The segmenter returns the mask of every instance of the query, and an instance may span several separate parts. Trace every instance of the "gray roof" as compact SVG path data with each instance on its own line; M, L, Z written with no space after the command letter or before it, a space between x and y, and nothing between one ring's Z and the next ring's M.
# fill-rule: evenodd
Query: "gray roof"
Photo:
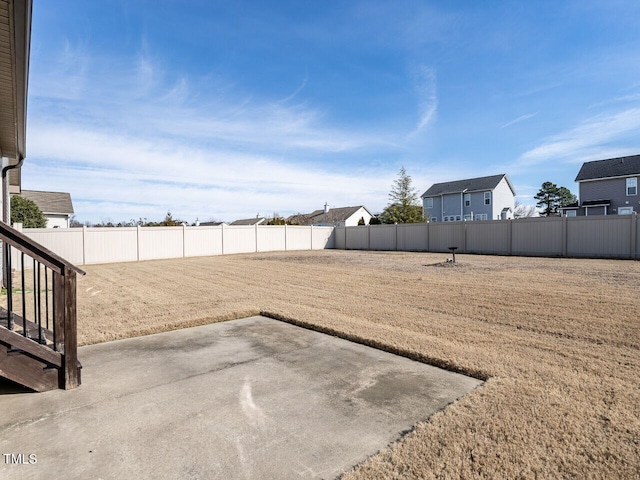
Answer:
M621 157L595 161L585 162L582 166L575 180L577 182L602 178L621 177L635 175L640 175L640 155L635 155L631 156Z
M19 195L26 199L33 201L44 214L73 214L74 211L70 194L65 192L52 192L28 190L22 190Z
M439 183L432 185L422 196L422 198L447 194L478 191L486 191L493 190L500 182L505 177L513 194L515 195L515 190L508 177L506 174L498 174L500 175L495 175L455 181Z
M230 225L236 226L247 225L257 225L261 224L265 222L265 218L261 217L255 217L257 218L243 219L237 220L231 223Z
M295 223L301 225L323 224L330 225L345 221L358 211L361 207L368 211L365 206L353 206L349 207L330 208L326 214L323 209L320 209L308 214L299 214L293 215L287 218L287 223Z

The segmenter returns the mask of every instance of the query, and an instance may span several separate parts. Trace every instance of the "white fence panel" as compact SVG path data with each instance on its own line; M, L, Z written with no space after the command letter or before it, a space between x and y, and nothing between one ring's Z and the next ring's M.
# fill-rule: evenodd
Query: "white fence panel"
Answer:
M139 260L145 260L171 258L178 258L184 256L184 236L183 227L165 227L161 229L157 227L142 227L139 232Z
M465 223L466 233L466 252L472 253L495 254L503 254L505 255L510 253L510 231L511 225L509 220L496 220L494 221L471 221Z
M417 223L415 224L398 224L397 241L398 244L397 249L403 251L428 251L427 240L428 230L428 224L424 223Z
M397 229L396 225L373 225L368 227L370 230L370 244L369 248L372 250L396 250L397 246L397 240L396 235Z
M138 260L138 228L134 227L130 228L113 228L73 229L79 231L80 235L84 233L84 263L88 264L99 263L125 262Z
M616 258L632 256L632 245L630 241L634 220L631 215L614 215L610 216L599 216L595 218L581 217L567 218L567 255L582 257L612 257Z
M563 219L560 217L545 217L543 218L532 218L512 220L511 228L512 254L516 255L547 256L561 256L563 253Z
M448 252L450 247L458 247L457 253L464 253L465 235L465 227L464 222L438 222L429 224L429 251L434 252Z
M312 232L310 226L287 226L286 250L310 250L312 245L312 237L311 239ZM279 249L284 251L284 248Z
M224 231L224 246L223 254L232 254L256 252L256 230L254 226L235 226L231 227L223 227Z
M202 227L190 227L186 229L184 252L185 257L198 256L210 256L222 254L222 226L204 226Z
M312 227L312 249L315 250L328 249L335 248L335 235L333 227Z
M363 226L359 226L355 227L346 227L346 248L348 249L367 250L369 247L369 229Z
M285 236L287 234L285 226L257 226L257 251L262 252L285 250L288 240Z
M48 249L71 262L75 264L81 264L84 262L83 255L83 238L81 229L63 229L59 228L53 229L44 229L28 229L28 236ZM18 249L13 249L16 253ZM15 262L13 265L19 265Z

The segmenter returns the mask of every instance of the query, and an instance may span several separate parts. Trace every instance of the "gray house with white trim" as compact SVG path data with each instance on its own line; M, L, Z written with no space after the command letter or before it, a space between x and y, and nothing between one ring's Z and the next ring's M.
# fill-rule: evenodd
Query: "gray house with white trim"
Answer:
M515 206L515 190L507 174L489 176L434 184L422 195L424 216L433 222L446 221L496 220L513 218L513 213Z
M640 175L640 155L636 155L595 161L585 162L582 166L575 180L579 185L579 203L568 205L560 209L565 216L576 216L630 214L640 211L640 195L638 195L638 179Z

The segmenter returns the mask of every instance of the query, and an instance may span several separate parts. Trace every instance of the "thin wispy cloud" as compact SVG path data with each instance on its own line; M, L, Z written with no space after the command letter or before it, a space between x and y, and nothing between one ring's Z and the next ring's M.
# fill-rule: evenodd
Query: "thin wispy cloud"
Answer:
M537 115L538 113L539 112L534 112L536 113L527 114L520 116L515 119L511 121L506 123L500 127L502 129L513 125L531 118Z
M551 137L537 147L528 151L521 156L520 162L530 165L548 161L554 161L567 159L581 161L592 154L595 148L601 151L603 144L629 136L637 137L640 126L640 108L634 108L613 114L596 116L588 119L576 127Z
M437 86L437 81L436 72L431 68L425 66L418 69L416 76L416 89L418 97L419 115L417 126L411 135L416 135L423 131L436 117L438 105Z
M640 111L637 85L629 87L640 73L636 27L621 22L611 36L578 35L568 50L564 31L584 32L584 25L607 27L602 18L634 18L635 9L622 4L600 6L597 13L578 3L570 9L554 9L552 16L544 7L527 3L515 10L496 3L482 8L438 1L423 5L410 0L388 3L357 0L312 6L275 2L242 2L229 9L214 2L196 2L186 10L171 2L148 15L148 2L126 2L116 10L104 2L72 2L61 0L34 6L30 71L27 158L22 174L23 188L70 191L79 219L163 216L167 209L189 221L211 215L226 220L278 210L282 214L321 208L325 201L336 207L362 203L375 212L382 209L400 166L405 165L420 193L436 182L508 172L518 192L547 180L566 186L575 179L577 162L640 151ZM513 112L530 112L513 118Z
M282 99L277 102L283 104L292 100L300 94L304 89L309 79L307 73L301 83L296 89L295 91L283 99Z

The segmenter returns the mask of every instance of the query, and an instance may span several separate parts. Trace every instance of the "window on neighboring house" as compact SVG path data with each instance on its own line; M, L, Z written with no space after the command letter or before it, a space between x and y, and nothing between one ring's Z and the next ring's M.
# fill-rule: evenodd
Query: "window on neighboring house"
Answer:
M491 192L485 192L484 195L484 204L486 205L490 205L491 203Z
M455 219L456 221L460 221L461 220L461 216L459 215L457 215Z
M476 214L475 216L475 220L487 220L487 214Z
M426 198L425 203L425 208L428 209L432 209L433 207L433 198Z
M470 214L466 214L465 216L464 214L464 220L467 221L471 221L471 216Z
M576 217L576 210L566 210L565 212L565 216L570 217Z
M626 195L630 196L633 195L637 195L637 178L627 178L626 181Z
M464 194L464 205L465 207L469 207L471 202L471 194Z
M430 217L429 221L433 222L437 222L437 217Z
M633 207L619 207L618 210L618 214L621 215L625 214L629 214L629 215L633 213Z
M446 216L444 216L443 219L444 222L447 222L448 221L448 217Z

